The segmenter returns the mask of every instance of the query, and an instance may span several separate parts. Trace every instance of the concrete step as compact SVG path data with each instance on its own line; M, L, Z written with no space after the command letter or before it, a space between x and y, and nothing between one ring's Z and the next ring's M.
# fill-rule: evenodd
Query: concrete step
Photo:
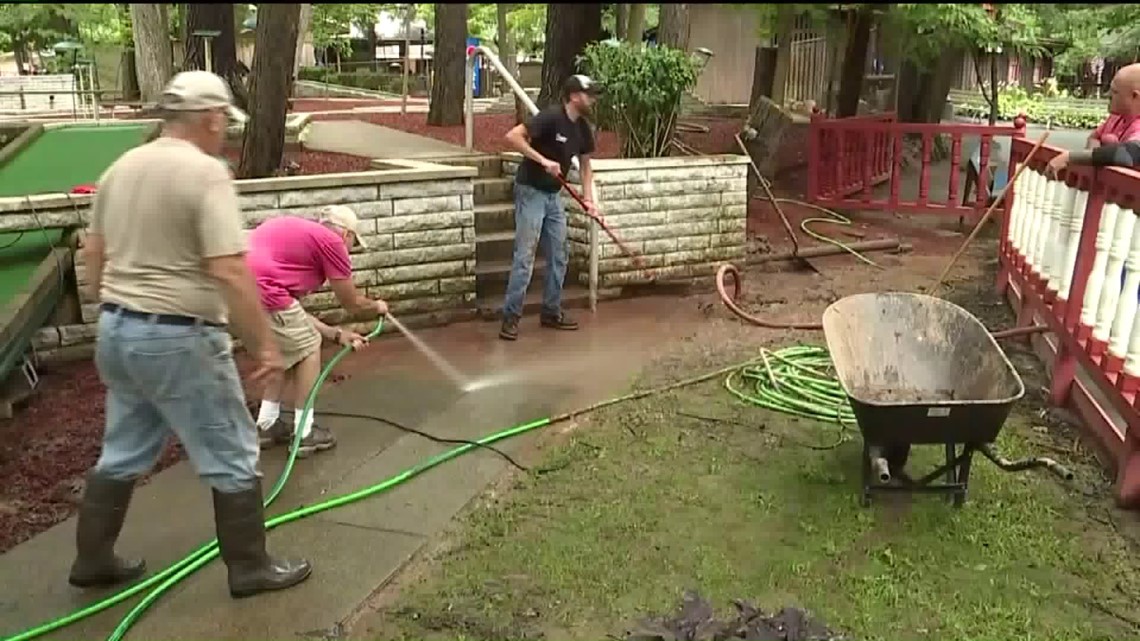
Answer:
M513 201L513 179L509 177L496 177L494 178L477 178L473 181L474 185L474 202L475 206L496 203L508 203Z
M502 163L501 156L496 154L459 155L450 154L446 155L421 157L416 159L430 162L454 166L472 166L478 169L477 178L495 178L502 177Z
M481 297L487 293L493 296L503 294L509 279L512 261L508 258L499 260L477 261L475 269L477 295ZM546 258L540 255L536 256L532 276L532 283L536 280L540 281L545 277L546 267ZM570 276L568 272L566 280L571 281Z
M537 323L537 318L528 321L525 317L533 317L540 313L543 293L541 281L533 278L524 301L523 311L524 319L519 328L529 331L540 329ZM501 321L501 309L503 301L503 292L493 295L479 296L477 300L478 312L481 318L488 321ZM578 285L567 284L563 290L562 305L564 309L587 309L589 304L589 289Z
M515 227L513 202L497 202L499 203L475 204L474 222L476 234L503 232L508 231L513 233Z
M479 232L476 226L476 264L493 263L512 260L515 234L513 229L509 231Z

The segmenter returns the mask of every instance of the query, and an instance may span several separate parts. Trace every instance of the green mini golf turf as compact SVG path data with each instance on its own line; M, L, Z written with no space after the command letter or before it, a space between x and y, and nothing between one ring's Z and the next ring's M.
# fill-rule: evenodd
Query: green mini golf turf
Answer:
M140 144L150 129L150 124L129 125L83 126L46 130L26 148L21 151L0 169L0 198L48 192L69 192L77 185L95 183L110 164L126 151Z
M34 271L48 254L50 248L58 244L62 237L64 229L50 229L45 232L40 230L21 232L0 233L0 306L6 305L14 296L26 287Z

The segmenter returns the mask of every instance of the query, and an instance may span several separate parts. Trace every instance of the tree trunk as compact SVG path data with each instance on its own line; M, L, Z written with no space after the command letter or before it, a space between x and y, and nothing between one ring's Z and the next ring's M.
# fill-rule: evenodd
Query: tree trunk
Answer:
M792 53L791 45L794 34L795 20L796 16L794 6L787 4L777 4L777 25L776 29L777 45L776 64L773 76L772 100L779 106L784 106Z
M405 8L402 28L403 30L404 39L401 52L402 64L401 114L406 116L409 93L410 55L410 30L415 10L415 4L408 4Z
M206 69L205 58L205 37L192 35L197 31L216 31L221 33L210 41L211 68L213 72L226 80L234 96L235 104L243 110L249 111L249 98L245 82L238 65L236 41L234 4L212 4L196 3L185 5L186 28L187 38L184 44L183 69Z
M510 31L507 17L516 5L499 3L497 7L497 25L499 52L500 59L509 73L518 81L519 68L514 36ZM523 102L514 92L505 78L501 82L501 93L514 97L516 123L526 122L529 112Z
M258 10L250 93L250 117L245 127L240 164L237 172L238 178L256 178L272 176L280 166L283 157L288 94L296 47L301 4L260 4Z
M847 32L846 45L842 65L836 111L836 116L841 118L857 115L859 102L861 96L871 31L874 21L872 5L862 4Z
M625 40L628 29L629 12L630 4L626 3L615 3L615 32L612 36L619 40Z
M368 58L372 72L378 71L378 62L376 56L376 50L378 46L378 37L376 33L375 23L371 24L362 24L356 25L364 32L368 50Z
M964 54L963 49L951 49L944 54L930 71L922 71L910 61L904 61L900 68L898 84L898 119L902 122L933 123L940 122L955 70L960 67Z
M547 12L542 72L542 84L537 105L541 108L559 101L562 85L569 76L577 72L577 57L583 53L587 44L599 40L601 35L601 4L557 4L547 4Z
M628 5L628 20L623 38L626 41L632 43L640 43L643 39L645 30L646 4L636 3Z
M435 52L433 58L435 76L432 83L427 123L432 126L451 126L463 124L465 93L465 67L468 11L467 4L438 3L434 5Z
M173 74L173 67L168 25L163 22L163 7L156 4L131 3L130 7L133 39L135 47L136 64L142 101L149 103L156 103L165 85Z
M657 39L658 44L668 46L688 52L690 34L689 17L690 4L661 3L659 13L659 21Z
M754 73L749 105L751 112L762 95L771 98L773 91L774 70L776 65L777 51L775 47L757 47L755 53Z
M310 28L313 10L313 4L302 4L298 24L298 34L293 67L293 77L298 79L300 70L304 61L304 50Z

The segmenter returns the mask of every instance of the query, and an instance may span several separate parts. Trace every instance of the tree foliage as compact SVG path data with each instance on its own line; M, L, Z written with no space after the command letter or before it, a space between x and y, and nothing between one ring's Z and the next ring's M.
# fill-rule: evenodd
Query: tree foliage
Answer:
M598 81L604 89L596 107L596 122L600 127L618 132L622 147L622 156L627 158L660 157L668 154L679 114L683 95L695 86L698 73L696 61L686 52L664 46L647 46L641 43L606 41L588 44L579 62L582 71Z

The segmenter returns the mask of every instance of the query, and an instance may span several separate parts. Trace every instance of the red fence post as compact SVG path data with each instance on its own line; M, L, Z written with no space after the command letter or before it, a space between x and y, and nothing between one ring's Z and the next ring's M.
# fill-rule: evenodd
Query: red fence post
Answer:
M826 119L826 115L814 110L810 116L808 142L808 181L807 194L808 202L815 202L820 196L820 174L823 169L821 159L821 140L823 133L822 122Z

